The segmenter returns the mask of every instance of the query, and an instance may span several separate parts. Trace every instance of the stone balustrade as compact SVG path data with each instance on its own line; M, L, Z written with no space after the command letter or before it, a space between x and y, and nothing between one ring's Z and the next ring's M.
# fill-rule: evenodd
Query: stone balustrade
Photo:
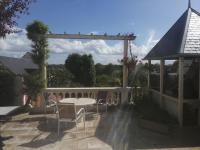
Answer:
M61 99L66 98L78 98L85 97L97 99L97 93L100 91L108 91L108 95L107 99L108 105L116 105L114 106L121 104L123 98L124 92L128 93L127 96L128 101L132 101L136 97L143 95L143 93L142 88L138 87L137 88L133 88L127 87L128 88L116 87L91 87L87 88L86 87L82 88L46 88L45 91L49 96L50 98L55 100L58 101Z

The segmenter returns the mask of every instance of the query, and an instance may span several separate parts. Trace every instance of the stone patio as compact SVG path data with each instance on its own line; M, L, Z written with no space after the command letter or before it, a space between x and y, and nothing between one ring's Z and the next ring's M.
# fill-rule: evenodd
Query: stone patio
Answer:
M141 128L138 124L137 114L136 116L131 106L126 108L116 108L111 110L107 113L103 113L102 115L95 115L92 117L88 117L86 121L86 134L85 134L82 123L79 123L78 127L78 131L77 133L73 124L62 124L61 134L58 138L57 133L57 124L55 117L50 115L47 123L44 115L36 115L22 114L14 116L10 121L1 124L1 139L0 146L3 144L2 148L0 147L0 149L6 149L11 150L11 149L20 150L38 149L73 150L120 150L143 149L174 149L178 148L185 149L200 149L200 128L191 128L187 127L182 129L175 127L167 134L162 134Z

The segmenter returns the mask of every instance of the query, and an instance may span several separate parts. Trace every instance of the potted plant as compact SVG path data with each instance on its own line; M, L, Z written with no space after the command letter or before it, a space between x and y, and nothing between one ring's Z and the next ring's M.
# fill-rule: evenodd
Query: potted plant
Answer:
M26 105L30 104L30 102L33 107L39 107L41 102L41 93L44 88L43 82L41 77L42 76L36 73L39 71L34 71L30 74L29 74L24 77L25 81L25 86L26 84L25 91L26 92L28 96L28 100Z

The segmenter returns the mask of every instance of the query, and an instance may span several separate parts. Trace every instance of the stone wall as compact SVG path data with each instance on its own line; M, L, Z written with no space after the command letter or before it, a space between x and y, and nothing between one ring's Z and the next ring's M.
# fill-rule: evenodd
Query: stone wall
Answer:
M164 109L171 115L178 119L178 99L170 96L164 95L162 97L162 108ZM161 104L160 97L160 92L155 90L150 89L150 92L152 101L160 105Z

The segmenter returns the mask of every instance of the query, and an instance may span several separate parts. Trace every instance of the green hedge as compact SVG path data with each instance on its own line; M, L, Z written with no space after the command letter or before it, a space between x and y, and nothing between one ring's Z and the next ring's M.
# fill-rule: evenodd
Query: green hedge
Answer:
M13 105L14 103L15 98L14 87L14 80L15 76L12 74L8 72L4 71L0 71L0 106L4 106Z

